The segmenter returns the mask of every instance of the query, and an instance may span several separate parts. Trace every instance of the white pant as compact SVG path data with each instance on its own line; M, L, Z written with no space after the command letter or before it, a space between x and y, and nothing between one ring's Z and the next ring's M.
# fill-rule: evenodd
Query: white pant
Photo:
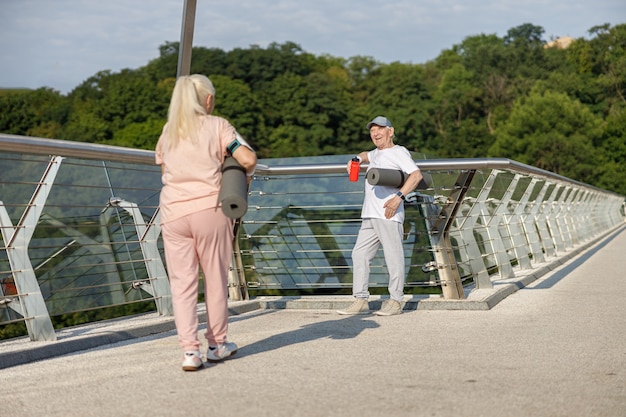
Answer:
M403 235L403 224L394 221L379 219L363 219L352 254L353 270L353 295L358 298L368 298L370 294L368 288L371 262L380 246L382 245L387 269L389 273L389 281L388 288L391 299L402 302L405 279L405 263L402 239Z

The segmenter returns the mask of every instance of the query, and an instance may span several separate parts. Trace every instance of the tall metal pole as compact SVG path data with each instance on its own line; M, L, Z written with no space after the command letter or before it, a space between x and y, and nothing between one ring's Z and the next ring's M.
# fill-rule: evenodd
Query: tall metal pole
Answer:
M179 55L177 73L177 78L183 75L190 75L190 70L194 29L196 5L196 0L185 0L184 5L181 33L181 38L179 48Z

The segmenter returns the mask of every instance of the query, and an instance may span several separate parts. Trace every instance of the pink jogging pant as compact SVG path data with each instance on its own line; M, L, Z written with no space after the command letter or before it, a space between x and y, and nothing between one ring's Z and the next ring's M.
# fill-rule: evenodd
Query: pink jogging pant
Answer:
M232 256L233 222L218 208L210 208L161 225L169 280L171 288L175 322L179 343L184 351L199 350L198 327L199 322L197 311L199 272L199 265L204 273L207 330L205 336L210 346L215 346L226 341L228 326L228 271Z

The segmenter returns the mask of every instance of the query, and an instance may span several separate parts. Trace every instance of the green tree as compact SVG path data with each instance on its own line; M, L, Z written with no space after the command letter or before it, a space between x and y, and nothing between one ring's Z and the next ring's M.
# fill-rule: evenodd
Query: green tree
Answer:
M495 34L488 35L483 34L466 37L461 44L453 46L452 50L448 52L444 51L436 60L438 68L445 70L450 68L454 65L460 63L477 77L487 77L492 74L500 74L511 75L509 69L507 48L504 41ZM459 59L458 60L453 58L455 54Z
M132 123L119 130L114 132L112 140L107 141L107 144L132 148L153 150L160 135L165 121L157 119L152 119L139 123Z
M291 73L303 76L312 72L315 67L315 57L303 51L300 46L292 42L287 42L283 44L273 43L264 49L254 45L248 49L236 48L228 53L226 59L226 66L224 74L236 79L242 80L254 90L259 85L273 80L282 74Z
M547 73L544 44L542 37L544 30L543 28L526 22L525 24L509 29L504 39L504 44L507 48L507 57L506 61L507 69L507 73L514 76L519 79L531 78L535 80L543 78Z
M251 91L250 87L241 80L234 80L226 76L216 75L211 78L216 90L216 106L214 114L224 117L231 122L242 136L247 139L255 149L260 157L266 157L269 147L269 143L266 136L266 130L262 108L257 97Z
M621 194L626 196L626 106L614 106L606 120L603 126L603 135L601 147L601 155L599 159L599 171L598 179L595 185Z
M563 93L541 92L536 89L527 97L518 99L514 105L507 121L497 128L495 141L489 150L489 157L505 157L581 181L593 183L596 174L597 152L593 145L595 138L601 134L600 126L602 121L578 101L571 99Z
M157 82L144 75L141 71L125 69L118 73L102 79L98 86L103 91L103 97L98 102L98 111L102 118L109 124L112 131L122 129L132 123L140 123L155 118L163 119L167 112L168 102L164 100L165 96L165 91L160 92Z
M96 102L89 100L73 107L69 119L68 124L64 127L61 139L83 142L100 143L105 142L111 138L113 133L110 131L108 123L98 115Z
M263 91L263 107L266 113L271 155L294 156L309 156L344 152L344 144L337 140L336 136L346 115L350 100L345 72L330 70L323 73L314 73L304 76L288 73L276 77ZM294 144L301 143L293 146L288 145L291 139ZM293 154L289 155L290 150Z
M434 124L429 113L429 104L430 94L425 82L425 74L423 68L418 65L395 62L374 69L368 75L355 89L356 102L352 105L361 107L357 114L361 115L354 128L356 133L362 136L368 147L372 146L368 132L364 129L364 125L377 115L383 115L389 118L392 122L396 131L397 141L415 152L429 146L427 138L434 133Z
M141 70L133 70L125 69L117 73L103 71L90 78L70 94L73 111L65 130L65 136L70 139L98 143L112 143L113 139L117 132L124 130L129 125L141 124L155 119L163 121L166 117L169 100L171 83L166 80L162 82L153 79Z
M598 72L598 82L605 92L609 106L618 103L622 106L626 101L626 24L622 24L610 29L607 33L599 33L597 38L591 41L598 44L593 50L600 50L597 60Z
M355 85L360 83L364 81L368 76L371 73L377 68L380 67L380 63L378 63L375 59L371 57L359 56L355 56L350 58L347 62L341 64L341 66L346 68L350 75L350 78Z
M160 80L170 78L177 78L178 58L180 43L178 42L165 42L163 45L159 46L159 57L148 62L148 64L142 69L146 74L154 79ZM192 58L193 56L193 48L192 50Z
M60 136L63 124L67 122L70 111L69 105L59 92L48 88L41 88L34 90L5 90L0 96L0 132L11 134L51 138L55 138Z
M626 24L617 25L611 29L609 24L592 27L589 32L594 37L590 40L578 39L567 49L567 60L574 68L581 80L576 96L584 103L590 106L593 111L606 117L612 106L618 103L624 104L626 97Z
M444 71L441 81L433 98L437 106L435 110L435 120L438 134L442 137L444 142L443 147L451 150L455 148L450 142L456 143L457 149L461 143L457 142L455 138L450 138L450 129L455 128L459 128L465 119L473 116L480 104L478 102L481 91L473 83L473 74L460 64L456 64Z

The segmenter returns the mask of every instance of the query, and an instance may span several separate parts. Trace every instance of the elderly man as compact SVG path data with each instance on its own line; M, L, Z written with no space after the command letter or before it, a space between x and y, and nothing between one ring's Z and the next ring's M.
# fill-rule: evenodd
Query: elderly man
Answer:
M370 151L361 152L357 157L360 161L369 163L368 169L376 168L400 170L409 175L401 188L365 183L365 195L361 214L362 222L352 254L353 266L353 289L354 303L344 310L337 311L338 314L347 315L367 314L370 312L368 300L370 294L368 289L370 270L370 264L378 249L382 245L389 278L388 290L390 297L375 314L383 316L401 314L405 279L405 265L402 238L403 238L404 205L405 195L415 189L422 178L422 174L414 162L409 152L405 147L394 144L394 129L391 122L385 117L377 115L366 127L376 148Z

